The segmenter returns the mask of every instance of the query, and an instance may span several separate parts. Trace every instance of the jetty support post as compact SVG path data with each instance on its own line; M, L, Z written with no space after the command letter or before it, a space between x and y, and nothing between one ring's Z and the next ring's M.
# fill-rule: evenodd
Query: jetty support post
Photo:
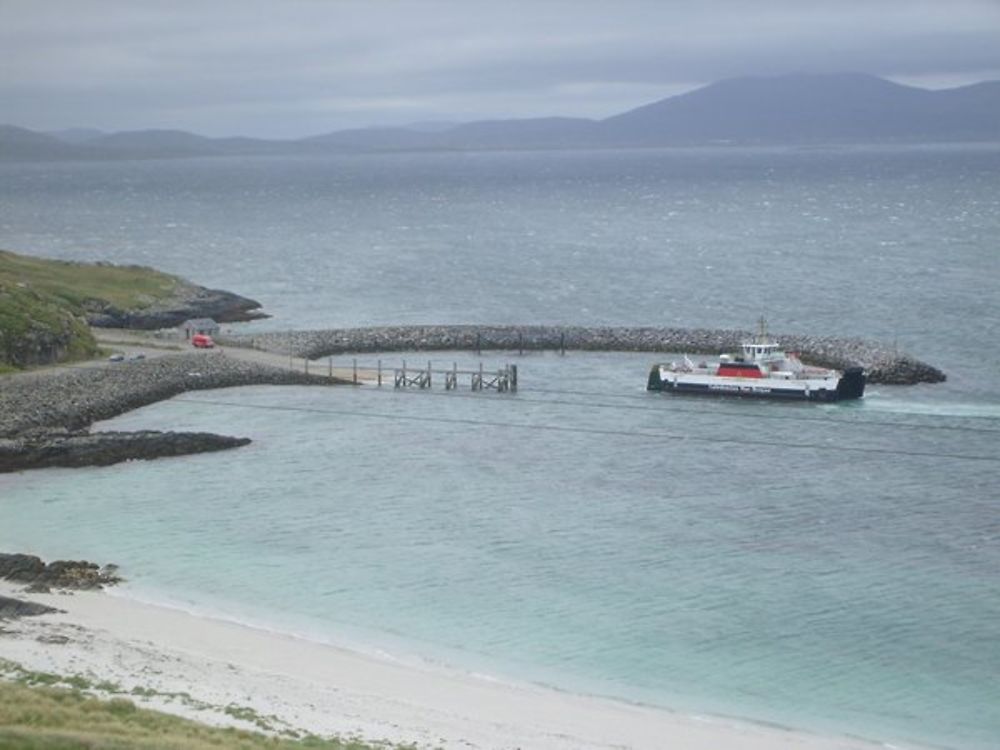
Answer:
M377 364L377 372L378 386L381 387L382 385L382 363L381 359L378 359Z
M358 382L358 377L357 360L355 357L353 360L353 383L356 385Z
M523 332L519 331L518 334L518 341L519 355L523 357Z
M509 372L510 392L517 392L518 376L518 365L510 365L509 368Z
M482 362L480 361L478 373L474 372L472 373L471 382L471 391L477 391L482 390L483 378L483 369Z
M331 380L333 378L332 357L332 356L328 358L328 376Z
M422 387L428 388L428 389L432 387L432 364L430 360L428 360L427 367L427 372L426 383Z

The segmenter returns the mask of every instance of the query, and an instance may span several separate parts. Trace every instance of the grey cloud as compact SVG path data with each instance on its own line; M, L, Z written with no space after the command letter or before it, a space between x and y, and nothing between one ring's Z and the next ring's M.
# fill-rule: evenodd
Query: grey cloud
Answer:
M731 76L844 70L913 78L1000 76L1000 3L969 0L944 3L921 0L759 0L755 2L529 2L306 0L144 4L112 1L0 0L0 121L47 129L88 123L107 128L181 127L209 134L303 135L341 127L404 120L566 114L602 116L696 85Z

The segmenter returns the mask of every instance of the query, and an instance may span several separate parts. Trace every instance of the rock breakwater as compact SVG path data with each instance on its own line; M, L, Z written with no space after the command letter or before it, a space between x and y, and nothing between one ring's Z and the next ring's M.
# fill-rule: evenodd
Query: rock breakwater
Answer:
M17 375L0 379L0 437L16 437L35 430L81 430L98 420L108 419L131 410L190 391L259 384L302 385L329 384L331 380L275 367L237 360L217 352L209 354L181 354L99 368L68 368L63 372L50 375Z
M68 368L55 374L29 373L0 378L0 470L5 472L52 466L104 465L130 459L144 459L226 449L250 443L249 439L201 433L154 432L120 433L86 432L90 424L188 391L262 384L287 385L318 385L341 381L228 357L221 352L173 355L97 368Z
M752 333L738 330L653 327L510 326L443 325L371 327L264 333L226 336L225 343L251 347L310 359L341 354L404 351L480 350L570 350L714 354L735 349ZM862 339L781 334L775 336L787 351L797 351L805 362L819 366L838 368L861 366L865 368L869 383L910 384L945 381L945 374L936 368L886 345Z

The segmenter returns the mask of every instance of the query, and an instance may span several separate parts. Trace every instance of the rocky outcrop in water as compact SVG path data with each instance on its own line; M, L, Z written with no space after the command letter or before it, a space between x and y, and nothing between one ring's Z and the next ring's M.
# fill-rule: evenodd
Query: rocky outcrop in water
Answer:
M223 450L249 444L251 439L218 435L210 433L138 431L134 432L78 432L74 433L44 432L13 439L0 439L0 473L39 468L60 467L105 466L129 460L149 460L157 458Z
M32 591L42 591L51 588L63 588L83 590L99 589L106 585L113 585L123 580L117 573L117 567L113 565L100 566L95 563L87 561L59 560L47 564L35 555L0 553L0 579L27 585Z
M132 310L121 310L105 302L93 301L88 305L87 322L94 327L152 330L176 327L191 318L211 318L219 322L239 322L269 317L260 310L260 302L223 290L214 290L187 283L180 285L178 292L170 299L157 302L148 307Z
M226 344L248 346L311 359L339 354L402 351L482 350L557 350L624 351L714 354L735 349L751 334L747 331L647 327L503 326L450 325L446 326L403 326L355 328L249 334L225 337ZM829 367L863 366L871 383L904 384L944 381L946 376L940 370L879 343L857 339L794 335L776 335L786 350L798 352L806 363Z

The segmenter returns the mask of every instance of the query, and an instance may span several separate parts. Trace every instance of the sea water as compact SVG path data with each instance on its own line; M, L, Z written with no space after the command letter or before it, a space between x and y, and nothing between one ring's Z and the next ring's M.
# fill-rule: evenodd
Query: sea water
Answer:
M1000 150L985 146L817 150L737 150L384 155L309 160L277 158L2 166L0 175L0 247L52 256L149 264L260 299L275 318L253 326L272 329L415 322L633 324L749 327L763 313L776 331L867 336L892 342L948 372L945 385L870 386L862 402L822 405L688 399L643 391L651 355L619 353L487 353L487 362L519 365L518 394L264 387L193 393L124 415L101 427L206 430L253 437L253 445L231 452L82 470L50 470L0 477L0 548L120 563L134 596L387 654L688 711L721 713L819 731L978 749L1000 742L1000 439L1000 400L995 393L1000 217ZM468 353L434 354L439 366L479 364Z

